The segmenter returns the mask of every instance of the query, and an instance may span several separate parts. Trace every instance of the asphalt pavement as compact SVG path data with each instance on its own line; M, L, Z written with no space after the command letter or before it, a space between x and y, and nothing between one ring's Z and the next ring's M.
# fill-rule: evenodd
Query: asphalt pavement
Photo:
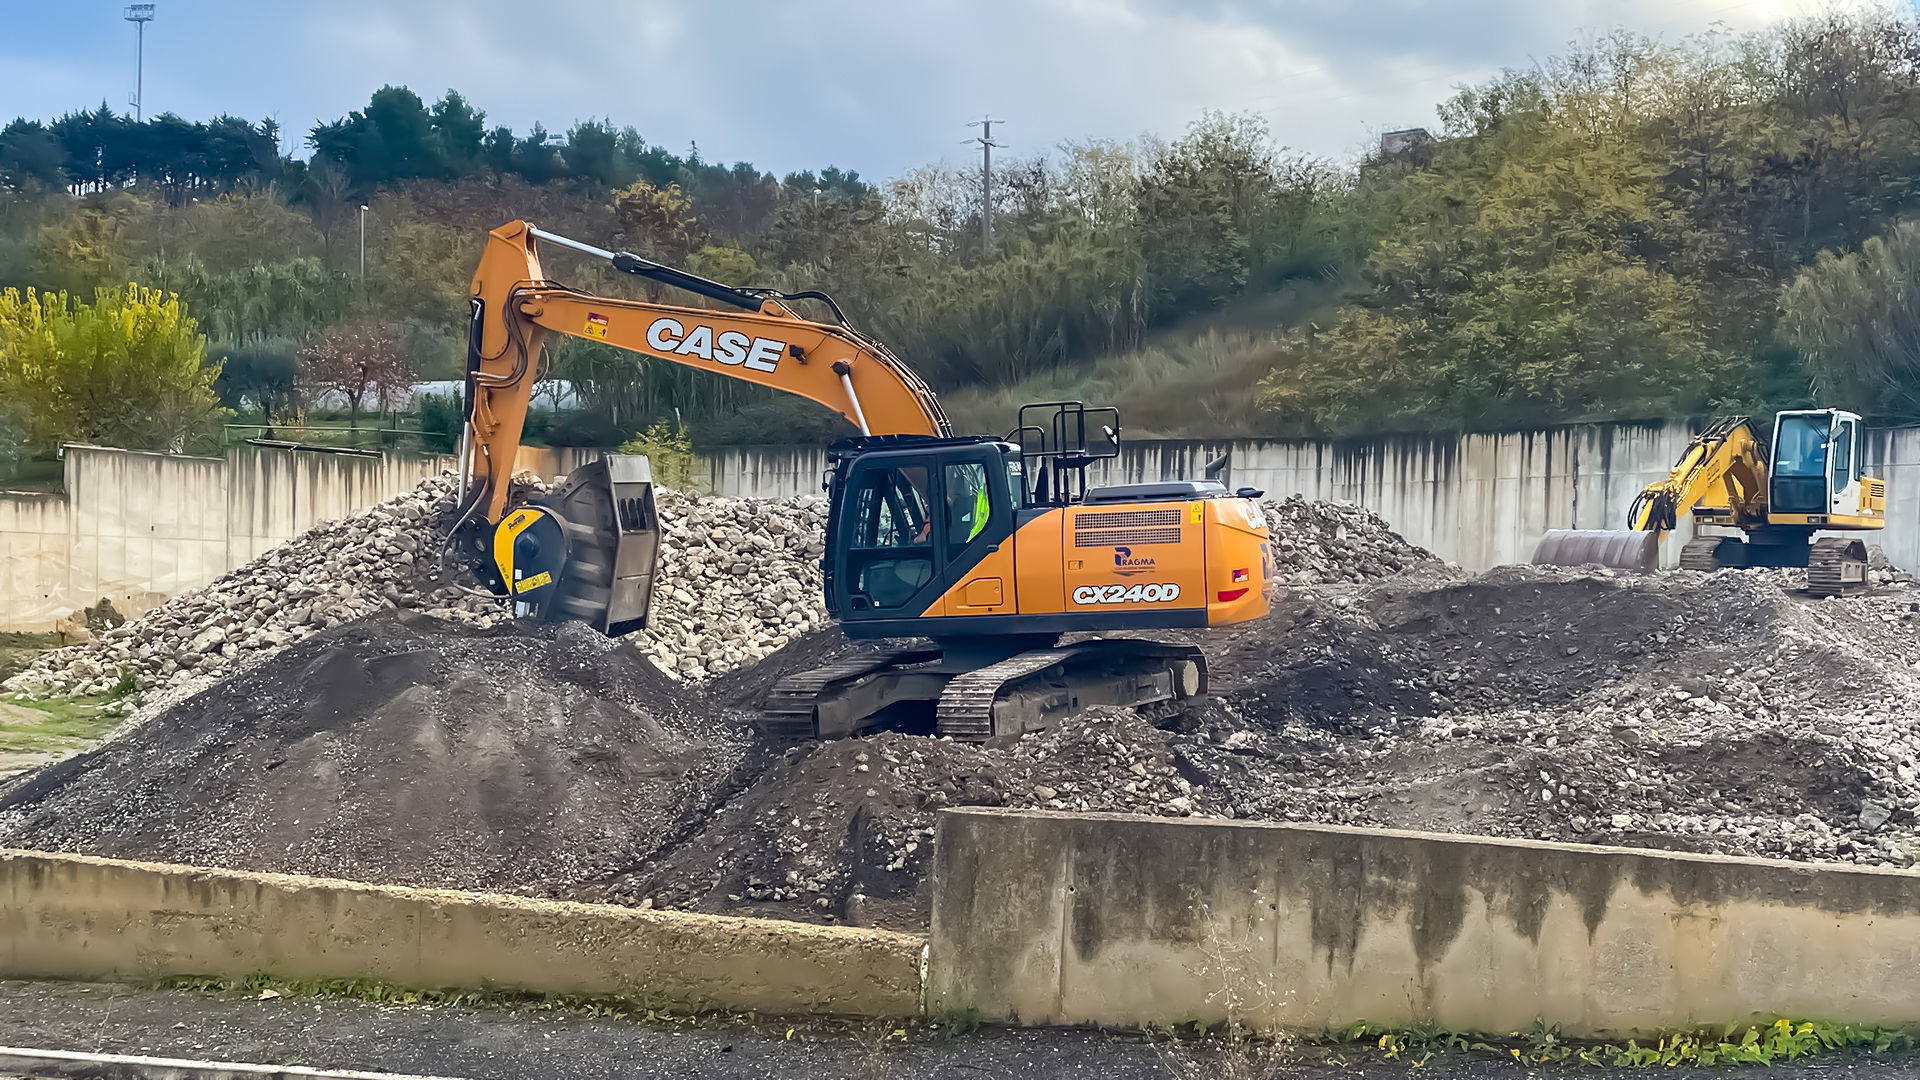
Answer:
M1209 1047L1173 1046L1113 1032L984 1028L963 1036L871 1023L782 1024L742 1019L650 1021L518 1008L378 1004L336 997L261 997L256 993L148 989L128 986L0 981L0 1044L47 1049L247 1062L493 1080L615 1080L660 1077L706 1080L753 1078L976 1080L982 1077L1080 1077L1108 1080L1198 1080L1203 1077L1285 1078L1488 1077L1566 1076L1572 1069L1526 1067L1485 1054L1448 1056L1416 1069L1361 1051L1302 1045L1262 1060ZM1883 1080L1920 1075L1920 1057L1874 1058L1832 1055L1772 1071L1821 1080ZM1690 1071L1663 1068L1666 1078ZM1722 1078L1740 1070L1712 1070Z

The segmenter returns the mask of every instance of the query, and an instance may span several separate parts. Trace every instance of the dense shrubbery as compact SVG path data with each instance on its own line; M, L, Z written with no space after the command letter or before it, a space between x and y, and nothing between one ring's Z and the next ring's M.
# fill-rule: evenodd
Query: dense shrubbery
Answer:
M79 291L131 281L178 293L223 354L246 363L225 382L231 401L275 394L270 361L336 324L382 322L425 377L458 377L468 281L484 230L516 217L738 284L823 289L936 384L969 427L1006 427L1019 400L1075 393L1117 400L1134 428L1182 434L1349 432L1516 425L1831 401L1889 420L1920 419L1915 360L1920 233L1901 223L1920 203L1920 35L1910 14L1828 15L1755 36L1712 35L1671 45L1620 34L1459 92L1441 107L1440 141L1418 159L1371 159L1349 169L1284 153L1254 120L1208 115L1173 142L1068 144L1049 158L1007 163L996 178L994 249L983 249L978 178L958 169L922 168L880 188L837 168L782 177L672 153L601 120L516 137L451 91L430 105L404 88L382 87L363 110L310 132L311 163L276 156L272 125L159 117L141 126L99 111L0 132L0 283ZM559 423L554 439L620 439L678 414L697 441L829 436L843 427L815 408L747 385L577 342L560 342L550 369L574 381L594 411ZM555 252L550 270L571 284L604 292L633 288L606 269ZM369 205L364 281L357 243L362 201Z

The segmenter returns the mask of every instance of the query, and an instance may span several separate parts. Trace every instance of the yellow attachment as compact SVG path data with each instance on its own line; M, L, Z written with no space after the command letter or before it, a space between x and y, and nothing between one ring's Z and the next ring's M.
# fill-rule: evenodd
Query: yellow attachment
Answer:
M513 575L513 556L514 544L519 534L539 520L541 516L541 510L523 507L508 514L496 528L492 550L496 566L510 591L516 591Z

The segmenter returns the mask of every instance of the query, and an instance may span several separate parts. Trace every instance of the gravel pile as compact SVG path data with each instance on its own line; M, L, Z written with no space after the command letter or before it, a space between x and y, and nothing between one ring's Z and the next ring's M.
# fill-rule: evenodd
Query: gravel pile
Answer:
M95 634L89 642L52 651L6 682L5 689L42 696L98 694L113 689L125 672L142 691L158 688L192 689L233 668L309 636L385 608L414 608L483 628L505 617L499 603L468 595L442 574L438 556L445 538L440 525L455 496L451 475L429 478L413 489L350 517L321 524L202 588L175 596L136 619Z
M1130 710L1095 708L1050 730L986 747L893 732L791 750L679 847L587 895L587 899L799 918L827 918L863 925L923 926L929 911L926 876L937 809L955 804L1085 810L1185 816L1196 812L1195 787L1175 766L1167 735Z
M503 601L475 595L446 573L441 556L456 487L448 474L347 518L322 524L202 588L176 596L137 619L93 631L84 642L46 653L4 684L5 690L41 696L101 694L118 687L124 672L142 691L163 690L159 700L172 700L310 635L388 608L419 611L481 629L509 621ZM824 499L693 498L656 488L664 532L649 628L631 639L652 661L679 679L703 679L765 656L826 621L818 565Z
M1220 699L1187 718L1177 751L1213 779L1200 802L1209 813L1903 866L1920 850L1920 627L1920 590L1891 585L1866 596L1817 601L1801 593L1798 571L1675 572L1643 577L1511 566L1439 587L1403 579L1374 589L1309 590L1281 599L1272 618L1216 643L1212 661Z
M755 662L827 622L820 566L827 503L825 497L798 497L773 500L714 497L695 498L664 489L655 489L664 531L658 580L650 606L648 626L632 636L637 647L664 670L681 679L699 680Z
M1448 566L1430 552L1406 541L1378 513L1348 502L1317 502L1296 494L1281 502L1269 501L1262 503L1273 544L1277 583L1286 585L1364 582L1418 570L1440 572Z

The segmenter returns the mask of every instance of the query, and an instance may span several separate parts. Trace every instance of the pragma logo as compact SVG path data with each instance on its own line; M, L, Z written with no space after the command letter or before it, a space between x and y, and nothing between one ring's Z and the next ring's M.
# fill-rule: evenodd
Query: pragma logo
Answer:
M1117 545L1114 549L1114 561L1117 573L1130 576L1152 572L1156 563L1150 556L1134 557L1130 548Z
M698 357L729 366L743 366L748 369L765 373L775 373L779 359L788 351L787 342L750 336L736 331L716 333L711 327L697 324L689 330L677 319L663 317L655 320L649 327L646 337L649 346L663 353Z

